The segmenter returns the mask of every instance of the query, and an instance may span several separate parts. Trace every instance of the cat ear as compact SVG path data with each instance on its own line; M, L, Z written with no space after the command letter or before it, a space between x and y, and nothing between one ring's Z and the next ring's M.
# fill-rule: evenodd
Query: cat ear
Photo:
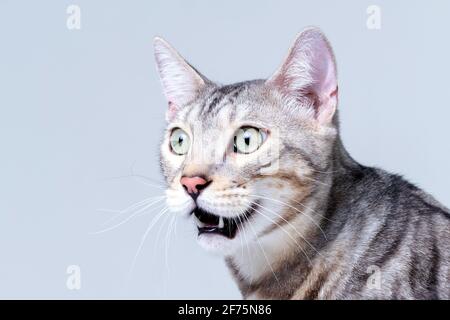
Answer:
M154 40L154 46L155 58L164 93L168 101L169 107L167 116L169 120L180 108L193 99L204 86L209 81L198 72L170 45L163 39L156 37Z
M337 106L337 77L336 66L333 53L329 42L320 30L316 28L308 28L299 34L289 51L287 57L281 66L266 82L270 85L276 86L289 101L293 100L301 107L308 106L313 109L315 118L322 124L326 124L331 122Z

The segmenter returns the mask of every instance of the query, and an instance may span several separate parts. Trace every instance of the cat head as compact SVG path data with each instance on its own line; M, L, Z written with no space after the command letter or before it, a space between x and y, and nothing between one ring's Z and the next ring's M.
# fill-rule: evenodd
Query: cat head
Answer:
M337 135L336 109L337 105L337 88L336 67L331 47L323 34L315 28L309 28L299 34L280 67L270 78L227 85L221 85L209 80L188 63L164 40L156 38L154 42L157 67L168 104L166 115L168 125L161 145L160 162L168 187L166 191L168 207L172 213L187 217L195 228L198 240L202 246L211 251L231 255L250 242L264 239L279 231L277 226L304 214L299 204L318 189L320 181L315 177L328 168L332 147Z

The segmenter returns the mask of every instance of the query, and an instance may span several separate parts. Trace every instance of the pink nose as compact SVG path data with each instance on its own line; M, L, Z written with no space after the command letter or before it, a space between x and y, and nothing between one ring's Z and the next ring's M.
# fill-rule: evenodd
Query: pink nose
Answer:
M198 195L198 194L200 190L205 188L207 184L207 181L200 177L196 176L194 177L182 177L180 181L181 183L187 191L191 196Z

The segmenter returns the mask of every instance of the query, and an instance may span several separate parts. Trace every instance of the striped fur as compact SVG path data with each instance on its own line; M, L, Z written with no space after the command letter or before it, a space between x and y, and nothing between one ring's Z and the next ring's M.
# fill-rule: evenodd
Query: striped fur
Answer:
M450 299L450 212L432 197L399 176L380 169L363 166L351 158L343 146L339 134L334 59L328 42L317 29L309 29L299 36L281 68L268 80L257 80L228 85L218 85L201 75L161 40L155 43L159 71L170 105L167 129L161 147L161 167L168 184L167 202L170 209L187 218L196 206L223 217L238 217L253 204L255 211L240 227L234 239L217 236L198 236L199 243L208 250L222 254L245 299ZM256 153L245 155L230 152L230 144L237 129L248 124L271 132ZM192 147L186 156L175 155L170 150L168 138L175 127L182 128L191 137ZM212 181L194 202L186 193L180 183L181 176L202 176ZM270 168L276 162L276 170L263 172L262 168ZM174 94L178 85L182 89L179 94Z

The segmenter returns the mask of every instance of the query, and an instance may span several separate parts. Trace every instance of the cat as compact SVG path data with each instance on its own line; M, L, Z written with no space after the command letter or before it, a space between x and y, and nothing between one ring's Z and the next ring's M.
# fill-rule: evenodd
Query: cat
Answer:
M399 176L380 169L361 165L348 154L340 138L337 107L338 93L336 62L329 42L319 28L310 27L299 34L279 69L268 79L249 81L228 85L220 85L209 80L188 63L164 40L155 37L154 44L157 69L168 104L166 119L168 123L161 146L160 164L167 183L167 204L170 210L188 219L196 231L197 240L206 250L223 256L244 299L450 299L450 212L431 196Z

